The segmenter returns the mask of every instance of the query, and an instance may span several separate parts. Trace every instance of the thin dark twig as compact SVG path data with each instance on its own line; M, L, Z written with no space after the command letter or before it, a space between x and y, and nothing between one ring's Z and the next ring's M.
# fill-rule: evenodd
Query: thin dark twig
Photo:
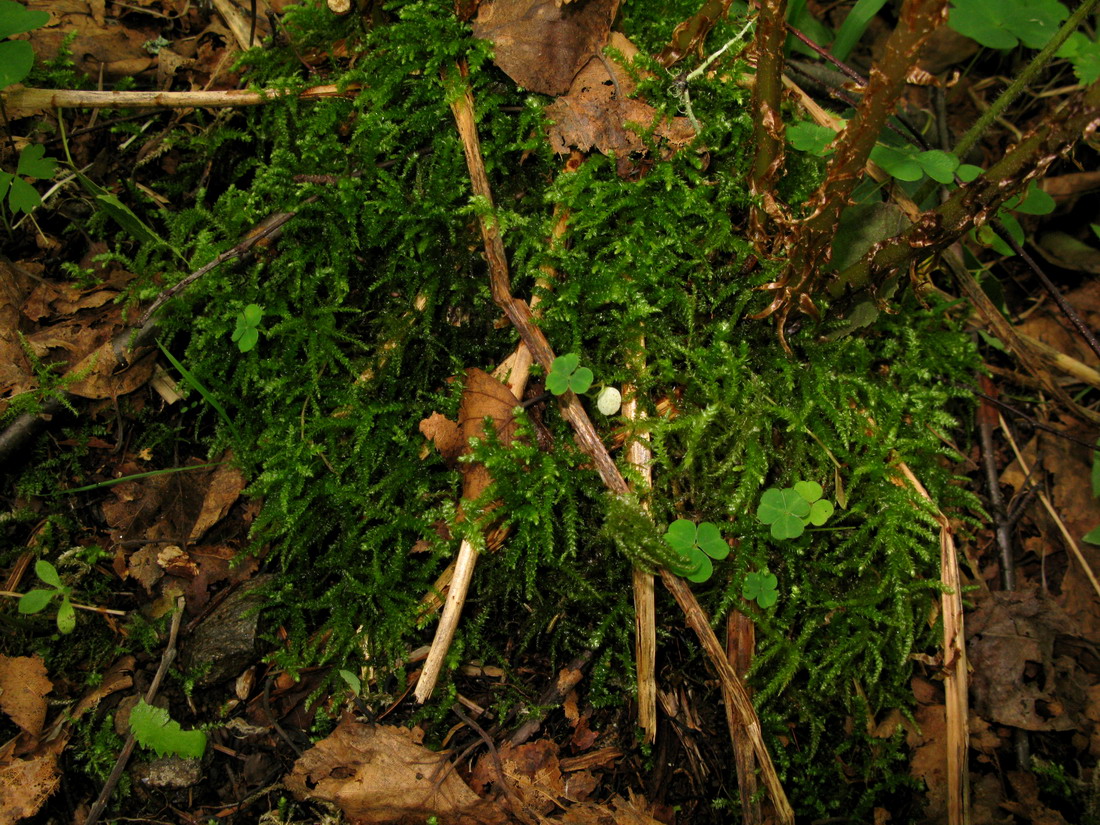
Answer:
M979 412L979 432L982 455L982 462L985 473L995 530L995 537L1001 557L1001 577L1004 590L1011 592L1015 590L1016 579L1011 536L1003 494L1000 488L1000 483L993 440L993 411L987 407Z
M1004 411L1018 418L1025 420L1033 427L1069 441L1076 443L1093 451L1100 450L1100 446L1095 443L1086 440L1060 429L1039 421L1013 406L989 395L975 388L967 386L966 389L981 398L995 405Z
M798 29L788 23L786 29L813 51L827 61L831 63L842 72L853 80L861 87L865 85L867 81L862 77L860 73L850 66L837 58Z
M115 788L119 781L136 744L135 735L131 732L128 736L112 770L101 792L89 812L84 825L96 825L103 813ZM144 697L145 704L152 704L167 671L177 654L177 640L184 607L184 600L181 596L176 602L176 610L173 616L167 645L163 654L157 671Z
M1097 356L1100 357L1100 343L1094 333L1072 306L1067 302L1065 298L1034 259L1026 252L1006 230L1000 221L994 221L992 225L994 230L1000 238L1006 242L1039 279L1042 284L1059 308Z

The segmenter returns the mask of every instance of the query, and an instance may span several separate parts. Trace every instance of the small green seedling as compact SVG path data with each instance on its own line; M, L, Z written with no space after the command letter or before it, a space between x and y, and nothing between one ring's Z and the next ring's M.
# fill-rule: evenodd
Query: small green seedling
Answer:
M345 669L338 670L339 675L349 687L354 696L360 695L362 688L361 681L355 673Z
M822 498L823 490L820 484L812 481L799 481L791 488L770 488L763 493L756 517L762 522L769 525L772 537L780 540L800 538L808 525L822 526L834 512L834 504Z
M750 601L755 600L760 607L765 609L774 605L778 599L777 586L777 577L773 574L766 572L755 572L747 574L742 590L742 594L745 599Z
M73 632L76 623L75 610L71 601L71 589L63 584L57 570L50 562L39 559L35 565L35 571L38 578L50 587L47 589L34 589L21 596L18 603L18 612L22 614L31 614L42 612L55 597L60 599L56 621L58 629L63 635Z
M698 525L686 519L678 519L670 525L664 537L665 541L684 561L683 565L673 571L693 582L701 583L709 579L713 572L712 559L723 559L729 554L729 547L715 524L708 522L703 522Z
M261 331L259 327L263 314L263 307L256 304L248 304L237 318L236 327L230 340L236 342L241 353L245 353L253 349L258 343Z
M207 739L205 732L199 730L183 731L178 722L172 720L167 710L149 705L142 699L131 711L129 725L136 741L144 747L155 750L159 756L173 755L185 758L201 758L205 751Z
M555 395L563 395L568 389L577 394L585 393L591 386L594 378L592 370L586 367L580 367L580 356L574 352L554 358L546 382L546 389Z

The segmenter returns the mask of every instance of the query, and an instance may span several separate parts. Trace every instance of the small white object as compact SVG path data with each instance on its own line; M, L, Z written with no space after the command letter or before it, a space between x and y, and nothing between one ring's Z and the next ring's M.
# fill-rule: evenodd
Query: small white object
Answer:
M597 398L597 407L601 413L608 416L616 414L620 410L621 404L621 394L616 388L608 386L603 388Z

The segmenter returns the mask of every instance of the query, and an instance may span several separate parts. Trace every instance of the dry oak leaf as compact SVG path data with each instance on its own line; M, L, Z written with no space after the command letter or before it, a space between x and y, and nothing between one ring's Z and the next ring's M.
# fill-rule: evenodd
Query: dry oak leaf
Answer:
M337 804L353 825L373 823L423 823L428 816L435 816L441 825L503 825L510 820L494 802L479 798L448 765L447 754L435 753L412 741L410 731L397 727L363 724L346 715L332 734L304 753L284 782L299 800L316 799Z
M546 108L547 115L553 122L548 133L551 145L558 154L568 154L572 146L585 153L593 148L606 155L614 154L619 157L645 151L645 145L638 133L653 126L657 113L652 106L640 100L629 98L635 87L634 82L617 62L593 57L576 76L567 93ZM677 117L658 122L653 134L663 139L674 149L684 146L696 135L687 117ZM629 61L639 52L623 34L616 32L611 35L611 45Z
M220 458L223 463L214 469L205 492L199 515L191 531L189 542L197 542L210 527L222 520L239 497L246 484L245 479L241 471L230 463L232 456L229 452Z
M54 688L47 674L46 666L40 657L9 657L0 655L0 710L7 714L18 727L32 736L36 736L42 731L47 711L46 695Z
M555 96L567 92L578 72L606 43L620 0L580 0L566 5L550 0L488 0L481 3L472 27L475 37L492 41L494 48L494 63L519 85L534 92Z

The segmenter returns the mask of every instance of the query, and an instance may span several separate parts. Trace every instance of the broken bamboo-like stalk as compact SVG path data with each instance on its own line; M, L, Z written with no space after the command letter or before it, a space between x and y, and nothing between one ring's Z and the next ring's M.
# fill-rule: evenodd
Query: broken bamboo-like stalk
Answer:
M709 620L686 583L666 569L661 569L661 577L684 611L690 625L701 641L724 687L728 689L735 702L733 706L727 704L726 713L731 726L742 724L752 743L765 785L776 811L778 821L784 825L794 825L794 815L763 739L759 719L740 679L727 660L724 650L710 627ZM554 355L544 335L532 322L531 311L524 302L516 300L511 294L508 264L498 224L490 215L482 213L479 218L489 269L493 299L514 325L536 361L549 371ZM573 428L578 445L589 456L605 484L613 493L622 495L630 490L575 394L568 392L560 398L562 413ZM465 86L460 93L452 94L452 108L464 147L473 192L491 206L493 202L477 135L472 94L465 82L466 66L460 65L457 79Z
M654 575L635 566L632 573L632 582L635 613L635 661L637 688L637 721L647 743L654 743L657 731L655 658L656 654L655 609L655 592ZM626 450L627 460L642 479L642 492L648 492L652 484L651 453L648 446L648 434L635 432L628 440ZM627 421L637 421L645 417L645 412L638 404L637 388L624 384L622 414ZM643 365L644 338L640 338L637 367ZM642 506L648 508L644 501Z
M935 518L940 526L941 572L941 608L943 620L943 665L947 735L946 751L947 771L947 805L949 825L962 825L969 822L969 782L967 757L969 736L968 723L968 668L965 644L961 581L955 544L949 520L938 508L927 491L908 466L903 461L898 467L911 486L935 508Z

